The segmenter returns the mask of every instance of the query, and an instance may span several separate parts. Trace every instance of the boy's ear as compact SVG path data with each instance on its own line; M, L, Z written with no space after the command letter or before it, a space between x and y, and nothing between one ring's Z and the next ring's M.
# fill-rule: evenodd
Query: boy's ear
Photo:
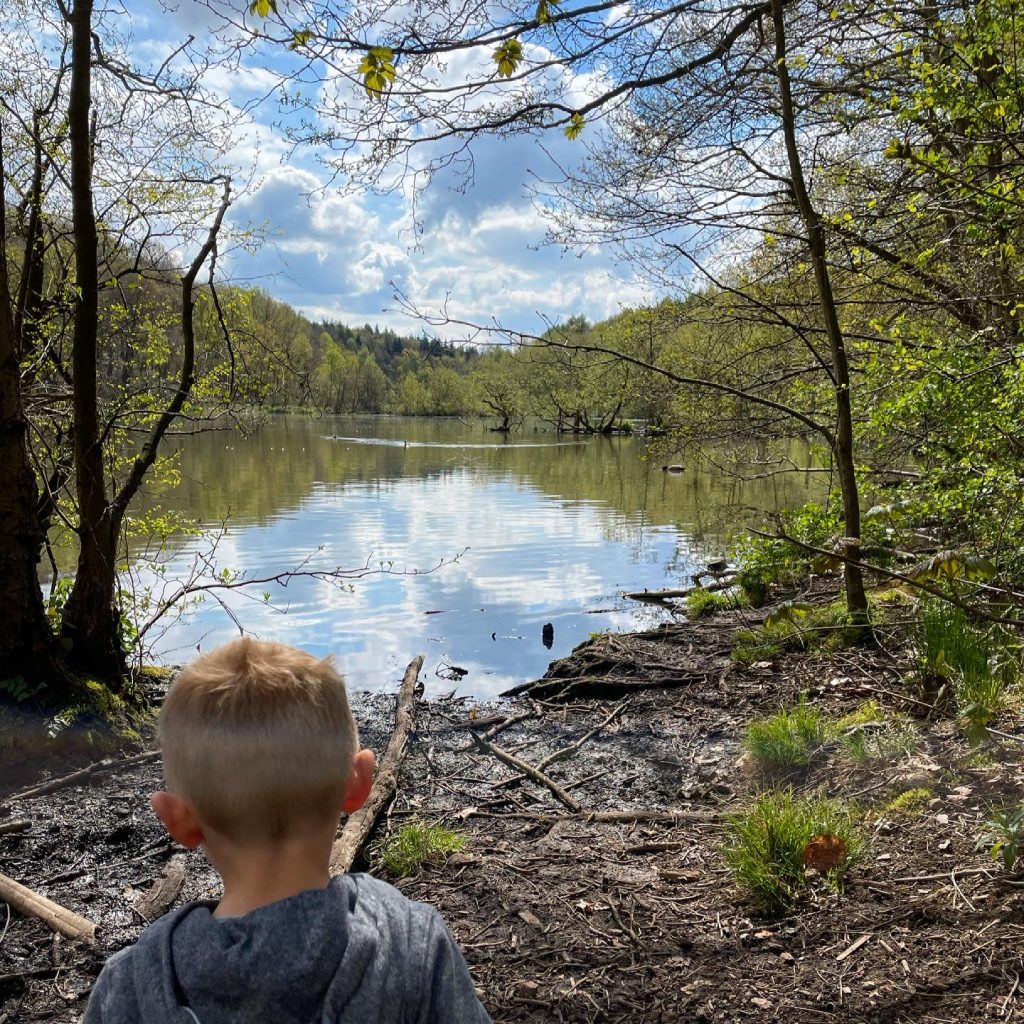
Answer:
M151 795L150 804L154 812L173 839L186 849L193 849L205 841L202 829L189 804L180 796L164 791L160 791Z
M372 787L375 764L375 756L373 752L367 749L362 749L355 755L352 771L347 783L342 808L346 814L351 814L360 809L366 801Z

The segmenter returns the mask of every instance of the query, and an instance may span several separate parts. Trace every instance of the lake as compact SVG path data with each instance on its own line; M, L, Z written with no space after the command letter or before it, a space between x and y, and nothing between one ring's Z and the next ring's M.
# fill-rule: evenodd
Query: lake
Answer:
M263 579L301 567L304 572L367 567L372 573L342 585L309 576L212 593L146 634L156 660L178 664L245 631L336 656L353 689L393 689L410 659L422 652L428 694L457 691L486 697L543 674L550 660L564 655L593 632L642 628L660 621L665 612L624 598L622 592L689 585L689 575L728 552L730 538L762 510L801 504L813 487L807 476L784 476L746 483L691 467L676 475L644 461L644 441L626 437L575 438L531 429L505 437L480 422L396 417L275 417L254 433L216 431L180 439L181 485L146 500L192 517L203 529L163 552L160 575L143 563L134 580L157 601L197 573L208 582L219 572Z

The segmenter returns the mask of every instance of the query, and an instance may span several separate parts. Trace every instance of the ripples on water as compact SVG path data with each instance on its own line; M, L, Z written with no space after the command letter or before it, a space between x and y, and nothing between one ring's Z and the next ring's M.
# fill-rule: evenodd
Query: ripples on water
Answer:
M239 633L230 615L255 634L336 655L353 688L392 688L410 658L424 652L428 692L458 691L486 696L542 674L551 658L562 656L592 632L652 625L662 613L620 597L622 591L678 585L710 557L722 555L729 524L727 505L801 501L804 484L797 480L786 494L743 488L691 471L673 477L643 463L641 443L626 438L561 441L540 433L494 443L482 426L398 418L318 420L287 416L252 436L209 434L188 439L182 448L182 486L156 499L163 507L184 510L210 528L229 517L211 571L227 569L258 578L286 572L303 562L310 569L368 566L377 572L346 587L304 578L218 593L232 615L211 598L164 629L154 648L164 662L180 662ZM161 581L143 569L138 582L159 590L188 575L197 555L210 550L211 534L190 538L174 553ZM458 684L445 678L448 663L469 671ZM554 626L551 650L542 642L544 625Z

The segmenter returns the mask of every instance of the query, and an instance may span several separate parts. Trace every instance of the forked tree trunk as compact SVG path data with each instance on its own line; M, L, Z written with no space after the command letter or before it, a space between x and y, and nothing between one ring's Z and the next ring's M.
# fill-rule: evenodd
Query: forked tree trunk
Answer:
M849 367L844 336L839 322L836 305L828 270L823 223L807 192L796 135L795 112L787 65L787 51L782 0L771 0L775 40L776 73L779 85L782 122L790 171L792 191L805 230L824 324L829 342L836 401L836 425L832 449L842 496L844 531L847 541L845 556L859 562L861 536L860 501L854 463L854 440ZM855 622L868 624L868 605L862 572L859 566L846 561L844 565L846 599L848 610Z

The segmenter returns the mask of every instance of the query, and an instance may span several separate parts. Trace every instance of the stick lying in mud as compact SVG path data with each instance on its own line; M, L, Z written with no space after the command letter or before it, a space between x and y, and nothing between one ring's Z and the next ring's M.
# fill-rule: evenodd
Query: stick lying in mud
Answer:
M411 662L406 670L397 700L395 727L385 752L381 760L369 795L363 807L348 818L339 837L331 849L330 870L332 875L344 873L349 870L356 856L366 841L380 812L396 791L398 771L405 754L408 737L413 725L413 710L415 702L415 686L424 659L421 654Z
M551 778L533 766L519 759L493 744L485 740L478 734L472 733L473 740L482 752L487 753L532 779L548 788L558 800L575 813L581 813L582 805L571 796Z
M6 806L15 802L50 793L65 787L73 785L86 778L106 772L155 760L161 756L159 751L150 751L144 753L119 759L107 759L99 761L69 774L23 790L14 794L0 804L0 806Z
M38 894L5 875L0 874L0 902L5 902L20 914L40 919L52 929L71 938L95 945L95 925L86 919Z
M186 856L178 853L166 864L160 876L146 894L140 897L136 903L136 910L145 921L151 922L164 915L168 911L180 894L184 884L186 875Z
M554 762L570 756L574 753L588 740L600 732L624 711L629 702L630 698L628 697L615 707L611 713L598 725L590 730L577 741L543 758L536 766L538 770L542 771ZM524 780L525 774L497 782L492 788L499 789L514 785Z

